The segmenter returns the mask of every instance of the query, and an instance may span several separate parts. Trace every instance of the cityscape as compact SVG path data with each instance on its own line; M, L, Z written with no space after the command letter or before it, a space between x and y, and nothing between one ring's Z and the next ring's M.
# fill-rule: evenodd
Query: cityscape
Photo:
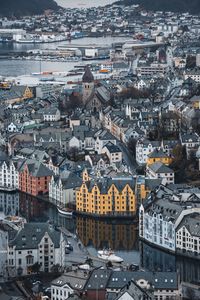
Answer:
M3 1L0 11L0 261L0 300L200 300L200 9L198 1L171 1L124 0L116 2L110 0L86 1L53 0Z

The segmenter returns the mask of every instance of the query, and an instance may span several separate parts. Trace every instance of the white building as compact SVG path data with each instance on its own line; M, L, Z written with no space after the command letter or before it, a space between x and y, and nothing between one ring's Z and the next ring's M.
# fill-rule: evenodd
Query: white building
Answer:
M17 189L19 186L19 174L17 168L17 164L12 161L11 161L5 160L7 161L0 161L0 187L2 187L10 189Z
M147 166L146 170L146 174L147 178L154 179L162 179L162 182L160 182L164 185L169 184L173 184L174 182L174 171L161 162L156 162L152 164Z
M70 295L78 293L78 294L82 294L84 290L85 284L88 278L90 273L88 271L84 270L74 269L76 270L66 272L58 278L52 281L51 286L51 300L63 300L70 299Z
M62 207L64 207L71 202L75 202L75 190L76 188L81 186L82 182L82 179L78 177L74 174L72 173L68 173L68 176L63 178L61 177L56 177L52 176L52 178L49 184L49 197L53 200L51 201L55 202Z
M102 152L102 153L106 153L109 159L110 163L110 164L119 163L117 162L122 162L122 152L119 147L115 145L110 142L109 142L103 147Z
M103 147L109 142L110 142L115 145L116 145L116 139L112 134L105 130L101 130L97 132L95 136L96 136L95 145L95 151L99 154L103 153L102 152Z
M194 195L194 188L186 187L177 187L177 191L161 185L155 193L149 195L146 201L148 204L140 206L139 217L139 234L141 238L157 246L173 252L177 252L180 251L192 253L198 255L200 252L200 234L199 230L200 214L200 206L199 202L200 196L200 190L197 188Z
M200 215L199 213L195 213L184 217L182 221L177 228L176 235L176 248L181 251L184 252L188 251L194 253L196 256L200 254Z
M137 141L136 148L136 161L139 165L143 165L146 164L148 157L149 154L151 153L156 149L160 147L160 143L157 141L150 141L145 139L141 139Z
M193 70L185 72L184 76L184 80L188 79L189 78L190 78L195 81L195 82L200 83L200 71L198 70Z
M14 132L18 132L19 131L17 126L12 122L8 125L7 129L9 133L10 131L11 133Z
M68 299L69 296L73 294L73 290L69 285L63 278L64 276L53 281L51 285L51 300L63 300Z
M46 272L50 272L52 267L57 264L64 267L65 251L65 247L66 243L61 232L54 229L53 226L46 223L25 223L23 227L18 231L14 239L8 244L7 264L9 276L25 275L29 274L34 273L33 265L38 264L40 265L40 271Z
M44 121L50 122L59 121L60 119L61 114L60 113L59 109L58 109L55 107L50 107L49 109L45 109L43 112L43 117Z
M189 157L190 154L193 150L196 154L196 150L197 152L199 145L200 147L200 138L198 134L196 133L193 133L189 134L185 134L181 135L181 138L180 136L182 146L185 146L186 148L187 157Z
M143 76L147 75L151 76L153 75L162 76L166 75L169 71L169 67L168 64L162 64L152 63L152 64L148 66L147 64L143 65L144 66L139 66L136 68L136 72L138 76Z
M146 213L142 204L140 207L140 237L149 242L156 245L172 251L175 252L176 243L175 240L175 226L171 220L164 217L162 213L161 205L163 205L164 207L165 201L164 201L160 203L158 207L154 206L149 209ZM155 209L158 208L158 211Z

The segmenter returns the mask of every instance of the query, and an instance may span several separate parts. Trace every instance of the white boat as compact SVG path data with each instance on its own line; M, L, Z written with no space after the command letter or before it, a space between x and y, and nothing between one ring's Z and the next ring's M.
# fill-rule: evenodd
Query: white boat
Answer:
M79 265L78 268L82 270L90 270L90 265L88 264L81 264L83 265Z
M72 216L73 212L74 211L70 211L64 208L59 208L57 205L57 209L59 213L65 215Z
M108 250L104 249L106 250L99 250L98 253L98 258L108 261L113 262L119 263L123 262L123 259L120 257L115 255L115 254L112 250Z

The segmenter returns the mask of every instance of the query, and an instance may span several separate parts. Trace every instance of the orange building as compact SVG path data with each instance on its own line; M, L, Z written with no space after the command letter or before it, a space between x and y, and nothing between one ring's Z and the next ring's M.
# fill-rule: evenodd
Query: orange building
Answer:
M41 162L34 160L29 159L25 161L24 161L20 168L19 169L19 187L20 191L25 192L34 196L40 195L48 193L49 187L49 183L53 174L53 172L43 164Z

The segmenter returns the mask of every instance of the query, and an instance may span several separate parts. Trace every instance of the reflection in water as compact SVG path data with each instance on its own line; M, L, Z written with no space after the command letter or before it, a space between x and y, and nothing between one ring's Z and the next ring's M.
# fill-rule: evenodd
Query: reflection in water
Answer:
M166 271L164 272L172 271L176 271L176 261L175 256L159 250L148 245L144 243L140 242L140 254L141 260L140 260L142 268L154 271Z
M121 256L126 263L139 263L139 259L141 268L152 271L175 271L177 270L181 280L187 282L196 281L200 282L200 261L181 257L177 257L173 255L152 247L144 243L140 242L138 248L138 236L137 225L128 220L105 220L79 216L75 218L69 216L65 216L58 213L56 208L50 204L32 196L21 193L8 193L0 192L0 211L3 211L5 215L18 215L25 217L28 222L40 221L44 222L49 221L58 226L66 228L71 232L77 234L82 242L94 256L96 254L96 250L105 247L109 247L116 251L117 255Z
M121 220L115 221L117 220L102 220L88 217L76 216L76 227L77 233L79 237L85 246L92 246L96 249L101 249L105 247L120 251L123 250L129 251L135 249L136 249L136 242L138 238L137 233L136 224L130 221Z
M10 215L11 216L17 216L19 211L19 194L14 192L6 193L1 191L0 194L0 212L3 212L6 216Z
M177 271L180 277L181 282L182 281L189 282L195 281L196 282L200 282L200 261L196 260L189 259L185 257L180 257L173 255L152 247L142 242L140 242L140 259L141 267L147 270L152 271Z

